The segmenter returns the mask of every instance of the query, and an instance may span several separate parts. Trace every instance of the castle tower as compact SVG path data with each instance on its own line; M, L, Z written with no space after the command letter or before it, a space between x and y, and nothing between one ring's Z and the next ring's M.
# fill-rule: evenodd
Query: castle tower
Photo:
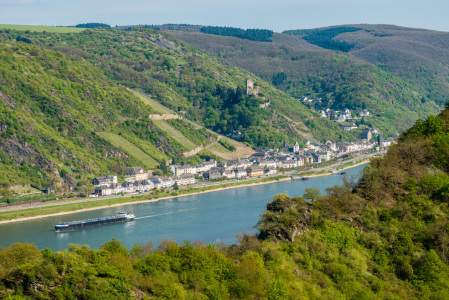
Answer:
M254 87L254 82L252 80L248 79L247 78L246 85L247 91L247 95L248 95L252 94Z

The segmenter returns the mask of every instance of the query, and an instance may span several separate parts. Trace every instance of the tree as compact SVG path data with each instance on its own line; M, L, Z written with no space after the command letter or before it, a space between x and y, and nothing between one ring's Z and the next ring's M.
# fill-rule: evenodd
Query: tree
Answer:
M161 164L160 162L159 169L164 173L162 174L167 174L168 172L167 163L165 159L162 159Z
M306 188L306 192L303 196L303 197L306 201L308 200L312 202L313 203L314 201L323 199L323 195L321 193L319 189L313 188Z
M0 198L10 198L14 195L13 194L8 188L0 188Z

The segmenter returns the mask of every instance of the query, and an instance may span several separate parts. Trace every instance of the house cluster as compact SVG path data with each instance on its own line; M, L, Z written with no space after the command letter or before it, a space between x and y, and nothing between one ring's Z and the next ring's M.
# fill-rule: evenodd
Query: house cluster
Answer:
M311 103L315 100L314 99L306 97L305 95L303 98L302 96L299 100L300 102L307 103Z
M390 146L395 141L392 139L384 140L381 135L377 135L377 141L373 140L373 134L378 134L377 129L365 129L362 132L360 141L352 142L335 142L327 141L325 144L313 143L307 140L302 142L305 144L306 148L300 148L298 141L291 147L289 147L286 141L280 151L276 153L273 151L265 151L254 154L254 156L264 157L265 160L273 160L277 163L277 167L288 168L303 166L308 163L319 163L354 152L364 151L378 147L383 148Z
M242 133L238 130L233 130L232 133L227 134L226 136L233 139L238 139L242 137Z
M320 113L321 117L335 120L338 122L345 122L349 120L356 119L356 117L352 116L352 115L349 109L345 109L341 111L336 111L332 110L329 108L325 109L327 110L321 110ZM371 113L366 109L364 109L359 112L360 117L364 117L371 116ZM347 129L350 130L352 129Z
M111 175L96 177L93 181L93 185L95 188L95 196L115 195L116 194L126 193L145 192L150 190L171 187L177 184L178 186L183 185L191 184L195 183L195 176L190 174L181 174L169 177L157 177L149 178L149 172L147 172L141 167L133 167L125 173L125 183L119 183L116 175Z
M145 192L154 189L159 189L196 183L196 176L211 180L216 179L227 179L269 176L277 174L277 168L289 169L303 166L307 164L320 163L349 153L371 149L377 147L387 147L394 143L393 139L386 140L379 134L375 142L372 135L379 133L374 129L366 129L362 131L360 141L348 143L344 142L335 142L328 141L323 144L313 143L304 140L305 148L301 148L297 141L291 148L286 141L279 151L269 150L258 152L247 158L220 162L213 160L205 161L195 166L185 165L171 165L170 170L173 176L149 178L149 173L141 167L133 167L125 173L125 183L119 183L116 175L110 175L94 178L93 183L95 190L95 196L101 196L125 193Z
M372 130L368 130L371 135L366 139L356 142L347 143L326 141L324 144L311 143L310 141L303 141L307 148L301 148L297 141L291 148L286 141L279 151L269 150L258 152L247 158L242 158L237 160L225 161L218 163L213 160L201 163L196 166L182 165L172 165L170 168L171 172L177 176L184 174L189 174L202 177L210 180L217 179L229 179L267 176L276 174L279 168L287 169L299 167L303 166L307 164L320 163L331 159L335 157L339 157L349 153L372 149L378 147L385 147L392 143L390 140L388 142L384 141L377 142L372 139Z
M169 170L174 174L190 174L202 177L210 180L217 179L232 179L237 178L258 177L262 176L273 175L277 173L276 166L275 164L261 164L251 157L230 161L226 161L218 163L214 160L203 162L195 166L181 165L172 165Z

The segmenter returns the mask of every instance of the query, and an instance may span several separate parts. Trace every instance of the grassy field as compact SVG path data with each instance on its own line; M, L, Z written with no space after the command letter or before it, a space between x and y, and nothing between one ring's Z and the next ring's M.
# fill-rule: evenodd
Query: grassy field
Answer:
M221 157L226 160L233 160L239 158L239 155L230 151L218 143L216 143L209 147L207 147L205 148L214 154Z
M150 141L144 140L126 134L122 136L132 144L141 149L144 153L149 153L152 158L158 161L162 161L163 159L167 160L170 158L165 153L161 151L153 144Z
M103 138L109 142L114 146L122 149L128 154L132 156L143 163L146 167L153 168L159 165L159 163L147 154L130 142L124 138L116 134L107 132L97 132L96 134Z
M41 32L45 31L47 32L68 33L77 33L86 30L85 28L63 27L46 26L24 25L2 24L0 24L0 29L10 29L22 31L26 31L27 30L35 32Z
M187 138L179 131L163 120L153 120L154 124L160 129L165 132L175 140L185 147L187 150L191 150L197 147L197 145L192 142Z
M136 91L130 90L146 104L152 107L157 113L164 114L174 114L175 112L164 106L160 104L156 101Z
M255 151L251 148L242 143L226 137L222 137L222 139L226 140L226 141L235 146L237 150L234 152L241 156L245 156L250 155L255 153Z

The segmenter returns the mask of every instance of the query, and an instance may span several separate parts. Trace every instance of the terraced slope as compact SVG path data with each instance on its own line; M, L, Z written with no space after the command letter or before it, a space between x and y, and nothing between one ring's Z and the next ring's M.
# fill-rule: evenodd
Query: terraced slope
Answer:
M220 144L217 142L205 148L214 154L227 160L234 160L240 157L241 157L238 153L232 152L224 147Z
M186 137L180 132L163 120L153 120L153 121L155 125L169 136L175 140L183 146L188 150L191 150L199 146L195 144Z
M119 149L121 149L134 158L142 163L145 167L150 168L156 168L159 164L157 161L137 147L132 143L121 136L110 132L97 132L96 134L103 138Z
M139 92L129 89L134 94L141 99L144 103L148 105L158 114L174 114L175 112L166 107L162 105L156 101L152 99L148 96L143 94L144 93Z

